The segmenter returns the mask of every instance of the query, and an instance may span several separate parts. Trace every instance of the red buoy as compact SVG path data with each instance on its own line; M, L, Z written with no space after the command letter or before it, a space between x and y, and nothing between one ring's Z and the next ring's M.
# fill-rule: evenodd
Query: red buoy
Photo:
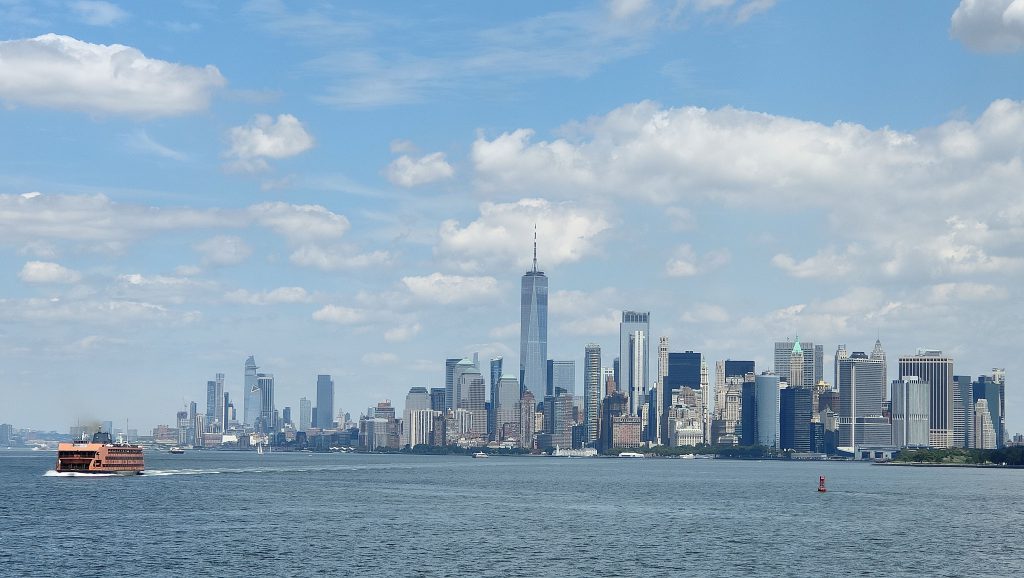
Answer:
M818 492L826 492L825 480L825 476L821 476L820 475L819 480Z

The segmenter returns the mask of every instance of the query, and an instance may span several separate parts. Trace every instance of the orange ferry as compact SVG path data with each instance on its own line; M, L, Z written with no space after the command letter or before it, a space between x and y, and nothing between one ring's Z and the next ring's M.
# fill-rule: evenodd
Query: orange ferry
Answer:
M58 444L56 471L62 473L68 472L87 473L120 474L124 475L141 474L144 468L143 452L141 446L124 443L113 443L109 433L97 432L93 437L91 442L80 442L62 443Z

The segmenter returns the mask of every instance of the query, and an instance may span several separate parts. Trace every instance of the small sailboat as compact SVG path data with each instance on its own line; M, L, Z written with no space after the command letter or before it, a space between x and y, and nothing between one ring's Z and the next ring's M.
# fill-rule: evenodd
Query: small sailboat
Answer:
M263 446L262 442L257 444L257 454L262 455L264 454Z

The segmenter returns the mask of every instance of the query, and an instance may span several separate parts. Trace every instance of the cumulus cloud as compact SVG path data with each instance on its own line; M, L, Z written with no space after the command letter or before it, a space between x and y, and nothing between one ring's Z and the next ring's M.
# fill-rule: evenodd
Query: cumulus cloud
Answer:
M727 309L719 305L703 303L698 303L684 313L681 318L684 322L691 323L724 323L730 321L730 315Z
M235 236L219 235L196 244L195 248L203 257L203 263L209 265L233 265L245 261L251 254L251 248L240 238Z
M953 301L965 301L970 302L983 301L988 302L1005 300L1010 296L1006 288L986 283L965 282L933 284L928 290L929 301L937 303L945 303Z
M402 282L405 286L414 296L423 300L443 304L478 301L496 295L498 287L496 278L490 276L474 277L454 275L446 275L438 272L425 276L408 276L402 278Z
M30 39L0 41L0 99L12 104L74 110L103 115L125 115L143 117L173 116L196 112L207 108L212 93L225 85L226 81L215 66L199 68L148 58L137 49L117 44L110 45L92 44L66 36L47 34Z
M125 323L144 321L149 322L165 322L174 324L191 323L201 320L202 316L199 311L176 311L162 305L139 301L127 300L91 300L67 301L59 299L30 299L18 300L0 299L0 319L39 322L68 323L86 323L92 326L99 325L121 326Z
M304 288L300 287L291 286L289 287L280 287L269 291L261 292L253 292L243 289L239 289L225 294L225 299L232 302L251 305L265 305L299 303L305 303L310 301L310 295Z
M311 317L315 320L343 325L350 325L357 324L364 321L367 317L364 311L348 307L332 305L326 305L313 313Z
M593 291L569 290L557 290L549 294L549 310L558 312L559 319L558 330L571 335L585 336L589 339L610 335L617 335L623 307L623 297L615 288L604 288Z
M959 40L972 50L983 52L1012 52L1024 49L1024 0L961 0L951 19L951 35Z
M355 269L386 265L391 262L392 256L388 251L380 250L367 253L361 253L350 247L326 247L315 244L306 244L299 247L288 257L292 263L300 266L317 268L326 271Z
M70 3L69 7L84 23L94 26L110 26L128 19L128 14L118 6L114 4L100 0L77 0Z
M295 116L288 114L281 114L275 119L269 115L259 114L247 125L234 127L229 130L230 149L224 154L231 160L228 165L228 169L249 172L258 172L269 169L267 159L282 159L298 155L314 147L314 139Z
M29 283L62 283L67 284L76 283L81 280L81 274L74 270L65 267L57 263L38 261L30 261L25 263L19 274L19 278L23 281Z
M437 152L417 158L404 155L392 161L388 167L387 176L391 183L404 187L412 187L453 177L454 169L445 159L444 153Z
M449 257L459 266L468 270L480 269L490 264L514 262L520 268L531 267L534 224L537 228L539 266L546 267L577 261L594 250L597 237L603 232L611 228L611 223L599 209L582 207L569 202L555 203L542 199L523 199L513 203L497 203L487 202L480 205L480 217L463 227L456 220L447 220L442 223L439 234L440 238L436 251L442 256Z
M343 215L337 214L320 205L295 205L282 202L266 202L249 207L248 214L257 223L273 230L290 241L296 243L339 238L347 232L350 226L348 219Z

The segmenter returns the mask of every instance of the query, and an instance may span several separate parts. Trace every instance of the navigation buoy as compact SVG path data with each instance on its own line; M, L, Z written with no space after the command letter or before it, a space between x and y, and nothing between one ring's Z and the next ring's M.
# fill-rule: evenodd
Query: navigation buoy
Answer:
M826 492L825 480L825 476L821 476L820 475L819 480L818 492Z

